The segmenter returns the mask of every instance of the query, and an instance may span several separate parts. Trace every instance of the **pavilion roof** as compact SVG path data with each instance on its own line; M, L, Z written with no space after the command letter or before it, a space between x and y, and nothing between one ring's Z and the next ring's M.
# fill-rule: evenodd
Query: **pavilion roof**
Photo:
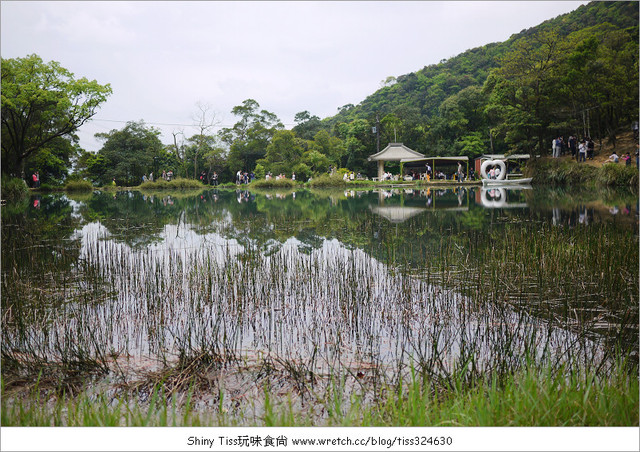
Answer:
M424 155L407 147L401 143L389 143L384 149L379 152L368 157L369 161L402 161L409 159L424 158Z

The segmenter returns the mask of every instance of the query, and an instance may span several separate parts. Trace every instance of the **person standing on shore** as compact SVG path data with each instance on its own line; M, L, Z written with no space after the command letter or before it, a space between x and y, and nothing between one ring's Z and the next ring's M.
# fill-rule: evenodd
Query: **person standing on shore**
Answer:
M576 147L577 142L576 137L572 135L571 135L568 140L568 146L571 152L572 157L576 157L577 145Z
M586 158L587 146L584 139L582 140L581 140L579 145L578 148L579 153L578 151L579 156L578 158L578 162L586 162Z
M593 160L595 147L595 144L591 138L590 136L587 140L587 158Z
M559 158L561 154L563 143L562 137L558 136L552 143L552 147L553 157L555 158Z

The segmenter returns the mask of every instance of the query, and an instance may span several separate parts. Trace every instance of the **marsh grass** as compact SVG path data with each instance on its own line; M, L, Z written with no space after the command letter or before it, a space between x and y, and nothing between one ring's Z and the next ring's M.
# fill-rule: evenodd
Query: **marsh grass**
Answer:
M568 186L582 185L601 186L623 186L638 187L638 169L635 165L613 164L605 164L599 167L578 163L572 160L545 158L540 159L533 159L528 162L524 170L525 177L534 177L533 183L537 185Z
M548 425L637 425L638 250L627 246L637 241L636 233L605 225L574 230L534 221L514 226L508 222L487 230L426 229L417 222L409 222L403 232L426 238L412 246L410 261L390 229L379 232L375 259L355 246L347 247L335 240L324 240L318 248L302 254L293 242L273 250L253 244L211 240L183 246L134 250L101 234L83 236L82 245L3 246L2 305L2 425L40 425L46 421L61 425L232 425ZM379 226L369 218L354 232L354 239ZM624 366L617 364L621 357L630 357ZM104 388L89 394L88 386Z
M345 187L347 186L347 182L343 180L342 176L338 175L334 175L332 176L328 174L323 174L316 177L306 184L313 188L320 188Z
M300 397L295 391L284 393L264 387L262 397L264 410L259 411L235 411L224 408L225 393L218 393L216 409L199 410L197 393L191 385L179 394L170 392L161 384L154 385L142 397L140 391L120 392L114 395L96 394L88 391L78 395L35 393L31 399L2 399L2 426L221 426L237 425L268 426L638 426L638 380L619 362L606 377L592 372L574 372L563 375L552 367L538 366L518 372L502 382L492 379L470 387L457 380L452 387L441 388L415 373L395 386L384 386L379 390L373 403L357 393L345 401L343 396L344 386L334 381L324 394L315 394L315 399L301 406L294 401Z
M9 201L16 201L25 198L29 194L29 189L26 182L22 179L13 177L3 174L1 178L1 192L2 200Z

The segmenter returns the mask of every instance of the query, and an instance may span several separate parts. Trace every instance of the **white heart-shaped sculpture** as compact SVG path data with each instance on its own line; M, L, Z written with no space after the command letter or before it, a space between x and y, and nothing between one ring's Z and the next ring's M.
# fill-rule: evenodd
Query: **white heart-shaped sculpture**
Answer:
M485 179L489 179L487 172L487 167L492 166L497 166L501 169L496 179L499 180L504 180L506 176L506 166L504 160L487 160L482 163L481 168L481 176Z

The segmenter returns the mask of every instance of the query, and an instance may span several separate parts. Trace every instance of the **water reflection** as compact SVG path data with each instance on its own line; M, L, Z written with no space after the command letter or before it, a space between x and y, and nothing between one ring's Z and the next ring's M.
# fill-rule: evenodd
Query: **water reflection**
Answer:
M480 194L480 202L483 207L492 209L497 208L524 208L528 207L527 202L509 202L509 195L511 192L511 196L513 199L513 194L517 194L521 189L531 189L531 187L511 187L507 188L503 187L489 188L482 188L477 192Z
M461 188L433 190L429 189L382 189L373 191L378 194L377 203L371 199L369 209L374 213L386 219L392 223L401 223L405 221L428 211L469 211L470 195L469 190Z
M181 349L201 340L206 346L229 347L222 352L256 350L302 359L322 358L326 362L366 362L393 366L411 354L427 365L450 356L452 365L464 351L491 365L507 348L513 357L547 344L560 354L569 353L575 342L588 347L580 356L592 359L597 342L584 341L584 331L574 332L570 323L580 315L580 325L625 323L637 340L637 325L622 318L637 319L637 306L628 303L637 299L637 286L619 288L619 276L602 273L614 263L609 254L601 252L602 237L620 244L637 237L637 195L630 192L595 194L499 188L453 188L265 192L209 190L195 196L176 193L145 194L126 191L69 197L56 195L33 198L30 203L2 210L3 296L13 303L30 298L43 315L28 315L35 323L2 333L6 343L20 351L26 336L39 340L45 318L65 332L67 317L57 315L60 305L74 310L77 335L100 334L98 343L129 352L150 353ZM554 265L569 262L568 274L575 274L583 284L557 278L558 272L535 267L545 256ZM498 274L494 287L477 289L499 267L517 270L518 284ZM602 258L601 267L573 258L587 251ZM629 278L637 280L637 268L626 265ZM502 255L494 256L497 241L505 241ZM542 229L547 233L527 244L532 234ZM51 345L44 337L39 344L45 352ZM523 259L532 266L520 272ZM545 252L549 240L553 253Z

